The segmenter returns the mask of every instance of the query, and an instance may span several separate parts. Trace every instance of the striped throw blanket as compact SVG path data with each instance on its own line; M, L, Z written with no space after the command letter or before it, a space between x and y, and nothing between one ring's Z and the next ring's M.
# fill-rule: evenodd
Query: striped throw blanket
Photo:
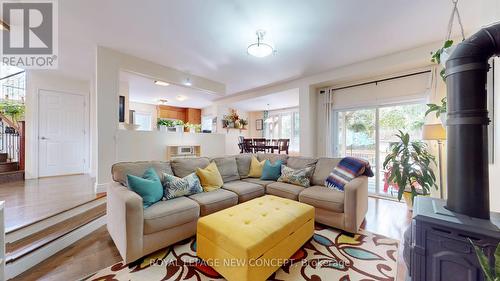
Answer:
M368 177L373 177L374 175L372 170L368 161L363 159L351 157L346 157L341 160L330 174L325 181L325 186L340 191L344 191L344 186L353 179L359 176L364 175Z

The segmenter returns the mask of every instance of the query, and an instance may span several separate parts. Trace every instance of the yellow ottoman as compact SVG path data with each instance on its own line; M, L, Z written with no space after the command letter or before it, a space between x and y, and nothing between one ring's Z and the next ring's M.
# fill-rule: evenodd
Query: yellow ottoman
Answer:
M197 255L229 281L252 281L265 280L274 272L306 242L311 238L314 232L314 207L291 200L270 195L266 195L209 215L199 218L197 228Z

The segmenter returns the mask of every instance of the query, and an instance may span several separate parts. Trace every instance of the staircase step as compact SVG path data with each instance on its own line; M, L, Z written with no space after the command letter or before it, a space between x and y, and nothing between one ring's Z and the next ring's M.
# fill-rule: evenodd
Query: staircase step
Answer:
M16 171L0 172L0 184L1 184L18 181L23 181L24 179L24 170L14 170Z
M87 211L40 231L13 243L7 243L6 248L6 264L13 262L22 257L48 244L69 233L83 225L84 225L106 214L106 204L104 203Z
M0 173L6 172L10 172L19 170L19 167L18 162L0 162Z

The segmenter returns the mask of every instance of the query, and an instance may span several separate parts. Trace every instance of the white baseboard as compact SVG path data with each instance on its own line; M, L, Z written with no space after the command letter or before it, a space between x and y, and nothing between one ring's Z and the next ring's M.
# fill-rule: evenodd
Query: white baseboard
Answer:
M82 226L50 243L31 253L13 262L7 264L5 270L6 280L13 278L36 265L52 256L53 255L83 238L106 224L106 216L103 216Z
M6 233L5 240L6 243L12 243L16 241L20 240L40 231L63 221L92 209L106 202L106 198L103 197L66 211L48 218L40 221L18 229Z
M107 187L111 184L109 183L102 183L100 184L96 183L95 186L95 193L103 193L107 192Z

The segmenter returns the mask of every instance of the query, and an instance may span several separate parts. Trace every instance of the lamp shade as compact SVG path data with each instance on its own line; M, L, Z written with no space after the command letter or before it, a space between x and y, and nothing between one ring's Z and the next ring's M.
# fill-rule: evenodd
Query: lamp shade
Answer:
M422 139L425 140L445 140L446 138L446 131L442 125L440 124L428 124L430 125L425 125L423 126L422 135Z

